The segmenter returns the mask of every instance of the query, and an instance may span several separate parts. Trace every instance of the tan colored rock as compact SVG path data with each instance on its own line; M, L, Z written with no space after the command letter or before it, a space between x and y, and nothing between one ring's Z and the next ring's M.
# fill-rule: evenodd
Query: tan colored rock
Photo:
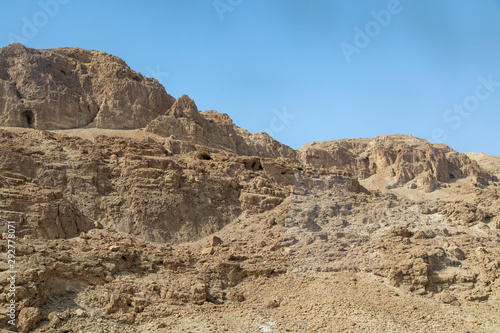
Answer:
M222 244L222 239L214 235L209 238L209 242L210 246L214 247L219 245Z
M232 290L227 293L227 297L234 302L241 302L245 301L245 296L241 293L237 291L233 290Z
M417 188L421 189L425 192L429 193L433 191L438 187L438 183L436 179L432 173L430 171L418 176L417 182L416 180Z
M498 229L499 231L500 229L500 216L496 216L493 221L493 224L494 228Z
M210 160L194 154L167 155L160 137L140 131L110 133L105 130L83 129L54 133L42 131L0 130L0 149L7 152L0 162L0 193L3 197L5 210L0 210L0 217L26 223L21 235L51 239L73 237L94 228L111 227L118 231L134 234L149 240L176 242L209 236L238 217L243 210L256 213L274 208L288 195L290 179L276 171L271 160L261 165L261 158L236 156L224 151L198 150L210 155ZM268 184L261 188L256 182ZM20 148L15 150L9 149L14 145ZM257 179L255 173L261 173Z
M85 50L73 47L42 50L29 49L17 43L0 49L0 86L5 93L0 96L0 125L41 129L53 129L76 128L87 126L92 127L119 129L144 127L153 119L162 114L173 104L174 100L155 79L147 78L133 71L120 58L102 52Z
M81 317L85 316L85 311L81 309L76 309L75 312L76 316Z
M457 299L456 297L449 294L442 294L440 298L443 303L447 304L451 304L458 305Z
M56 312L52 312L48 314L47 318L49 321L49 325L50 327L55 328L61 321L61 320Z
M225 114L221 114L215 111L211 111L199 112L194 101L184 94L162 115L155 119L147 126L146 131L174 139L214 148L227 150L240 155L271 157L280 157L295 158L295 151L289 147L278 142L265 133L261 133L253 134L234 125L229 117Z
M488 173L466 155L455 152L445 145L431 143L425 140L408 135L386 135L370 139L349 139L325 142L313 142L298 149L298 157L305 166L311 166L317 168L335 168L348 171L361 179L365 179L374 175L387 179L389 187L397 187L405 184L415 179L421 179L417 186L421 188L426 192L432 192L437 186L437 182L447 182L451 179L457 179L469 177L479 177L483 183L496 180L495 176Z
M265 303L265 307L271 309L279 307L280 305L279 301L275 299L271 299L273 300L270 300Z
M91 128L51 131L21 128L0 128L0 221L16 221L16 294L22 329L35 332L70 331L80 332L135 331L209 331L248 332L260 330L321 332L326 331L497 331L498 323L496 303L500 296L499 198L500 190L491 166L443 147L410 136L398 135L310 144L296 152L262 134L251 134L234 126L229 116L212 111L199 112L191 98L183 96L150 123L147 130L113 130ZM99 58L104 66L121 66L119 61L91 51L50 51L88 64ZM3 229L0 262L0 286L6 296L10 276L6 243L9 234ZM19 64L9 55L10 63L0 68L0 80L9 81L15 68L44 66ZM0 323L7 328L7 296L0 299ZM45 65L46 52L19 51L20 60L26 52ZM66 82L59 80L55 85L38 89L39 94L56 91ZM118 83L110 79L110 85L129 83L127 74ZM102 114L103 120L114 118L114 112ZM8 88L2 100L10 99ZM50 74L51 69L37 68ZM452 308L464 304L460 311Z
M500 177L500 157L489 155L482 153L466 153L467 156L472 160L476 161L483 169L492 174L496 176L497 178Z
M207 247L209 248L205 248L202 250L200 252L201 255L211 255L215 252L214 251L213 247Z
M197 283L191 287L191 292L193 296L193 302L196 304L202 304L206 301L207 297L206 291L206 287L204 283Z
M18 322L18 332L26 333L29 332L40 322L41 318L41 314L40 309L32 307L27 307L22 309L19 313Z

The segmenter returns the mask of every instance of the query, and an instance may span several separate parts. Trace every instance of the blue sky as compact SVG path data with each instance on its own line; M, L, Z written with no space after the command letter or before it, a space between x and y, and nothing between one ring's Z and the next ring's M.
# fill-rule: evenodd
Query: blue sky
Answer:
M469 1L407 0L339 1L286 0L114 1L48 0L34 1L1 1L0 47L17 40L34 49L73 46L104 51L121 57L133 69L147 76L155 76L175 98L187 94L194 99L200 110L214 109L229 114L236 124L253 132L266 131L281 142L297 148L309 142L398 133L410 134L436 142L442 142L461 152L482 152L500 156L500 112L500 0Z

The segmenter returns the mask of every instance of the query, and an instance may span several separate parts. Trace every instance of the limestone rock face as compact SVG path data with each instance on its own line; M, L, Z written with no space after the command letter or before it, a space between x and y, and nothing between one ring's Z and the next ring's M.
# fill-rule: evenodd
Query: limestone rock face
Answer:
M105 130L88 139L43 131L0 131L0 219L16 221L22 228L18 235L37 238L52 239L73 237L99 225L152 241L165 242L178 242L192 240L211 234L231 222L242 213L258 213L271 209L281 203L289 192L288 184L283 183L282 174L274 175L278 164L271 159L245 158L221 150L217 152L195 151L190 153L173 155L165 149L169 139L134 130L131 138L108 137Z
M421 183L425 187L425 191L430 191L435 188L435 181L447 182L453 179L472 177L481 182L487 182L497 179L494 175L488 174L479 165L464 154L460 154L444 145L432 144L425 140L408 135L386 135L370 139L350 139L325 142L314 142L300 148L298 152L299 158L304 165L319 168L334 168L347 171L356 176L363 179L376 175L390 180L390 186L398 186L422 178Z
M0 87L4 92L0 97L0 126L20 127L50 130L89 127L112 129L135 129L147 127L148 131L167 137L171 136L184 141L215 148L223 148L242 155L270 157L294 157L295 153L292 149L276 141L264 133L252 134L234 125L229 117L213 111L199 112L194 101L185 95L175 101L155 79L145 77L133 71L118 57L101 52L80 49L76 47L41 50L29 49L17 43L0 49Z
M165 114L160 116L154 120L147 126L146 131L154 133L159 135L218 149L225 149L240 155L268 157L279 157L294 158L296 154L293 149L278 142L265 133L261 133L253 134L234 125L231 119L225 114L221 114L215 111L211 111L199 112L194 101L186 95L182 95L171 107Z
M472 160L476 161L484 170L498 177L500 177L500 157L488 155L483 153L467 153L466 155Z
M29 49L19 44L12 44L0 50L0 123L3 126L23 127L39 129L60 129L84 127L84 126L115 129L127 129L144 127L150 121L166 111L173 103L175 99L166 92L156 79L147 78L133 71L120 58L102 52L85 50L73 47L42 50Z
M0 82L4 88L0 101L0 224L0 330L8 329L11 277L12 238L15 233L17 332L149 332L224 331L235 332L274 331L406 331L425 332L500 331L497 306L500 295L500 191L498 157L454 152L451 148L406 135L390 135L369 139L353 139L309 144L295 151L263 133L253 134L235 126L228 115L212 111L199 112L194 101L185 95L174 101L156 81L132 72L120 59L100 52L75 49L35 50L13 45L0 50Z

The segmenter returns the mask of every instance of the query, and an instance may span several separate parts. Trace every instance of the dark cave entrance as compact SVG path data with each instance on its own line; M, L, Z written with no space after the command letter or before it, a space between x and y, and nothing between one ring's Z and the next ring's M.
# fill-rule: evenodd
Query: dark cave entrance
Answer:
M33 112L30 110L26 110L28 111L23 112L22 116L25 127L29 127L29 128L33 127L35 120L35 118Z

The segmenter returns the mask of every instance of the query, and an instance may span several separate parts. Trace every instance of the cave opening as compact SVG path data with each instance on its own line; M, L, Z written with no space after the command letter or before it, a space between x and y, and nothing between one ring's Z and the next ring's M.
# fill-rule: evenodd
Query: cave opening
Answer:
M33 112L30 110L28 110L23 113L23 121L25 125L25 126L30 128L33 127L35 120Z
M203 152L203 153L198 154L198 158L204 160L212 160L212 156L211 158L210 154L206 153Z

